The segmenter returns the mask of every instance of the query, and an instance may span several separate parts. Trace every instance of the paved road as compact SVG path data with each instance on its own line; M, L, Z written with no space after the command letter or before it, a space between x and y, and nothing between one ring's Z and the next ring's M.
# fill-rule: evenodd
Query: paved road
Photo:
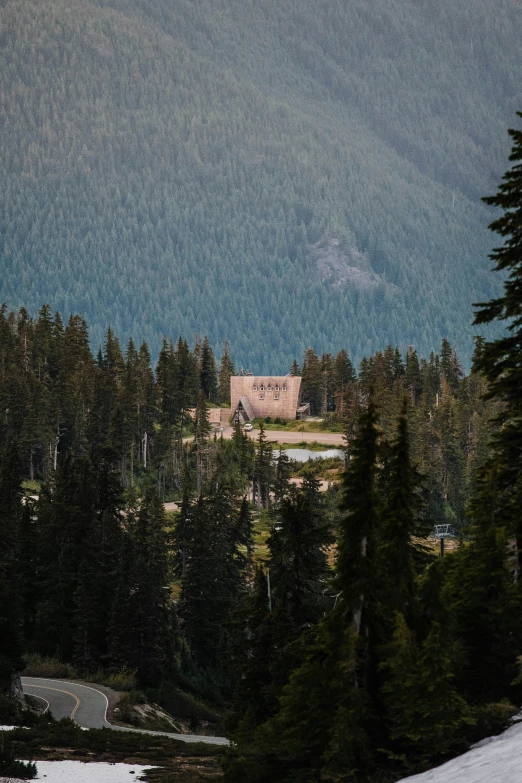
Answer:
M301 432L278 430L265 430L266 439L271 442L276 442L298 444L302 442L316 442L330 446L344 446L345 444L343 433ZM225 426L222 434L225 439L231 439L235 430L229 425ZM253 430L247 433L251 440L257 440L259 434L259 430Z
M106 716L108 705L107 697L93 686L81 685L72 681L38 678L22 677L23 693L45 699L48 703L51 714L57 719L69 717L79 725L86 728L104 728L163 736L187 742L201 742L211 744L226 745L229 741L225 738L151 731L139 729L129 729L111 724L107 720Z
M305 432L265 430L265 436L268 441L285 443L298 444L302 442L316 442L327 445L344 446L345 444L343 433L325 433L319 432L317 433ZM248 433L250 438L257 439L259 432L254 430Z

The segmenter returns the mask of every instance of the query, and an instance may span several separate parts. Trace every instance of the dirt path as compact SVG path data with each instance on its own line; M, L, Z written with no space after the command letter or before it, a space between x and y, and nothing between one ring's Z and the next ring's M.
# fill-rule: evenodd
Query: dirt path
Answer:
M167 502L165 503L164 504L164 508L166 512L175 512L179 511L180 508L178 503L174 502Z
M337 482L333 482L324 480L319 480L319 492L326 492L331 484ZM302 485L303 479L298 477L294 477L289 479L290 483L295 485L299 487Z

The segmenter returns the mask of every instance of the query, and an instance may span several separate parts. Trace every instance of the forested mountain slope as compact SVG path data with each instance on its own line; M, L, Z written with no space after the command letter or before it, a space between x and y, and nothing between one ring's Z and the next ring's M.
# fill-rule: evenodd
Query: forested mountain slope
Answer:
M162 334L206 333L217 347L227 335L236 359L259 371L287 370L293 356L312 343L318 351L347 347L356 359L388 342L429 352L446 335L465 356L470 347L471 302L491 296L488 225L491 215L479 197L492 191L505 165L510 143L504 129L515 121L522 73L521 24L518 4L510 0L443 0L435 5L424 0L255 0L4 0L0 6L1 299L35 310L44 300L63 312L78 311L90 319L95 347L109 321L120 335L140 334L156 349Z

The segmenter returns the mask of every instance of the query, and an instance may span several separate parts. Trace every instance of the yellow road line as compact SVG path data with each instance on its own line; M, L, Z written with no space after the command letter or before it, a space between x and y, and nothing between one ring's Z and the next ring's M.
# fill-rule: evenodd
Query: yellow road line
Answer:
M63 690L46 686L41 686L29 684L25 687L32 688L37 688L54 691L66 694L70 696L74 699L76 703L69 717L73 720L76 712L80 705L80 700L75 694L68 691Z

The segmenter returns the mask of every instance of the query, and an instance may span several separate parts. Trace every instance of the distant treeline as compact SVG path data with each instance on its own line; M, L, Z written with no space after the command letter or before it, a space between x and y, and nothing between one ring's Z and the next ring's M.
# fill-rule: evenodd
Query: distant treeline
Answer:
M188 413L205 402L227 405L230 400L230 377L235 370L227 342L218 364L206 337L192 347L181 337L175 342L164 340L154 369L146 342L137 348L131 339L123 351L115 334L109 328L103 349L94 357L89 347L88 328L82 317L72 316L66 324L45 305L35 320L23 309L17 314L0 310L0 433L4 441L15 440L26 479L49 479L66 455L81 455L92 449L108 449L124 489L140 483L140 475L154 476L161 495L180 492L184 460L183 436L197 430L202 417ZM350 436L355 432L357 419L371 392L381 413L380 425L386 437L391 437L404 396L408 398L413 455L420 471L428 477L430 513L434 522L463 526L466 499L474 473L486 455L491 405L483 401L484 383L478 374L464 375L457 354L445 339L439 353L420 359L412 347L404 357L392 346L362 361L357 373L347 351L319 356L311 349L306 350L301 367L296 360L289 371L302 375L302 399L310 403L312 414L324 416L327 424L336 424Z

